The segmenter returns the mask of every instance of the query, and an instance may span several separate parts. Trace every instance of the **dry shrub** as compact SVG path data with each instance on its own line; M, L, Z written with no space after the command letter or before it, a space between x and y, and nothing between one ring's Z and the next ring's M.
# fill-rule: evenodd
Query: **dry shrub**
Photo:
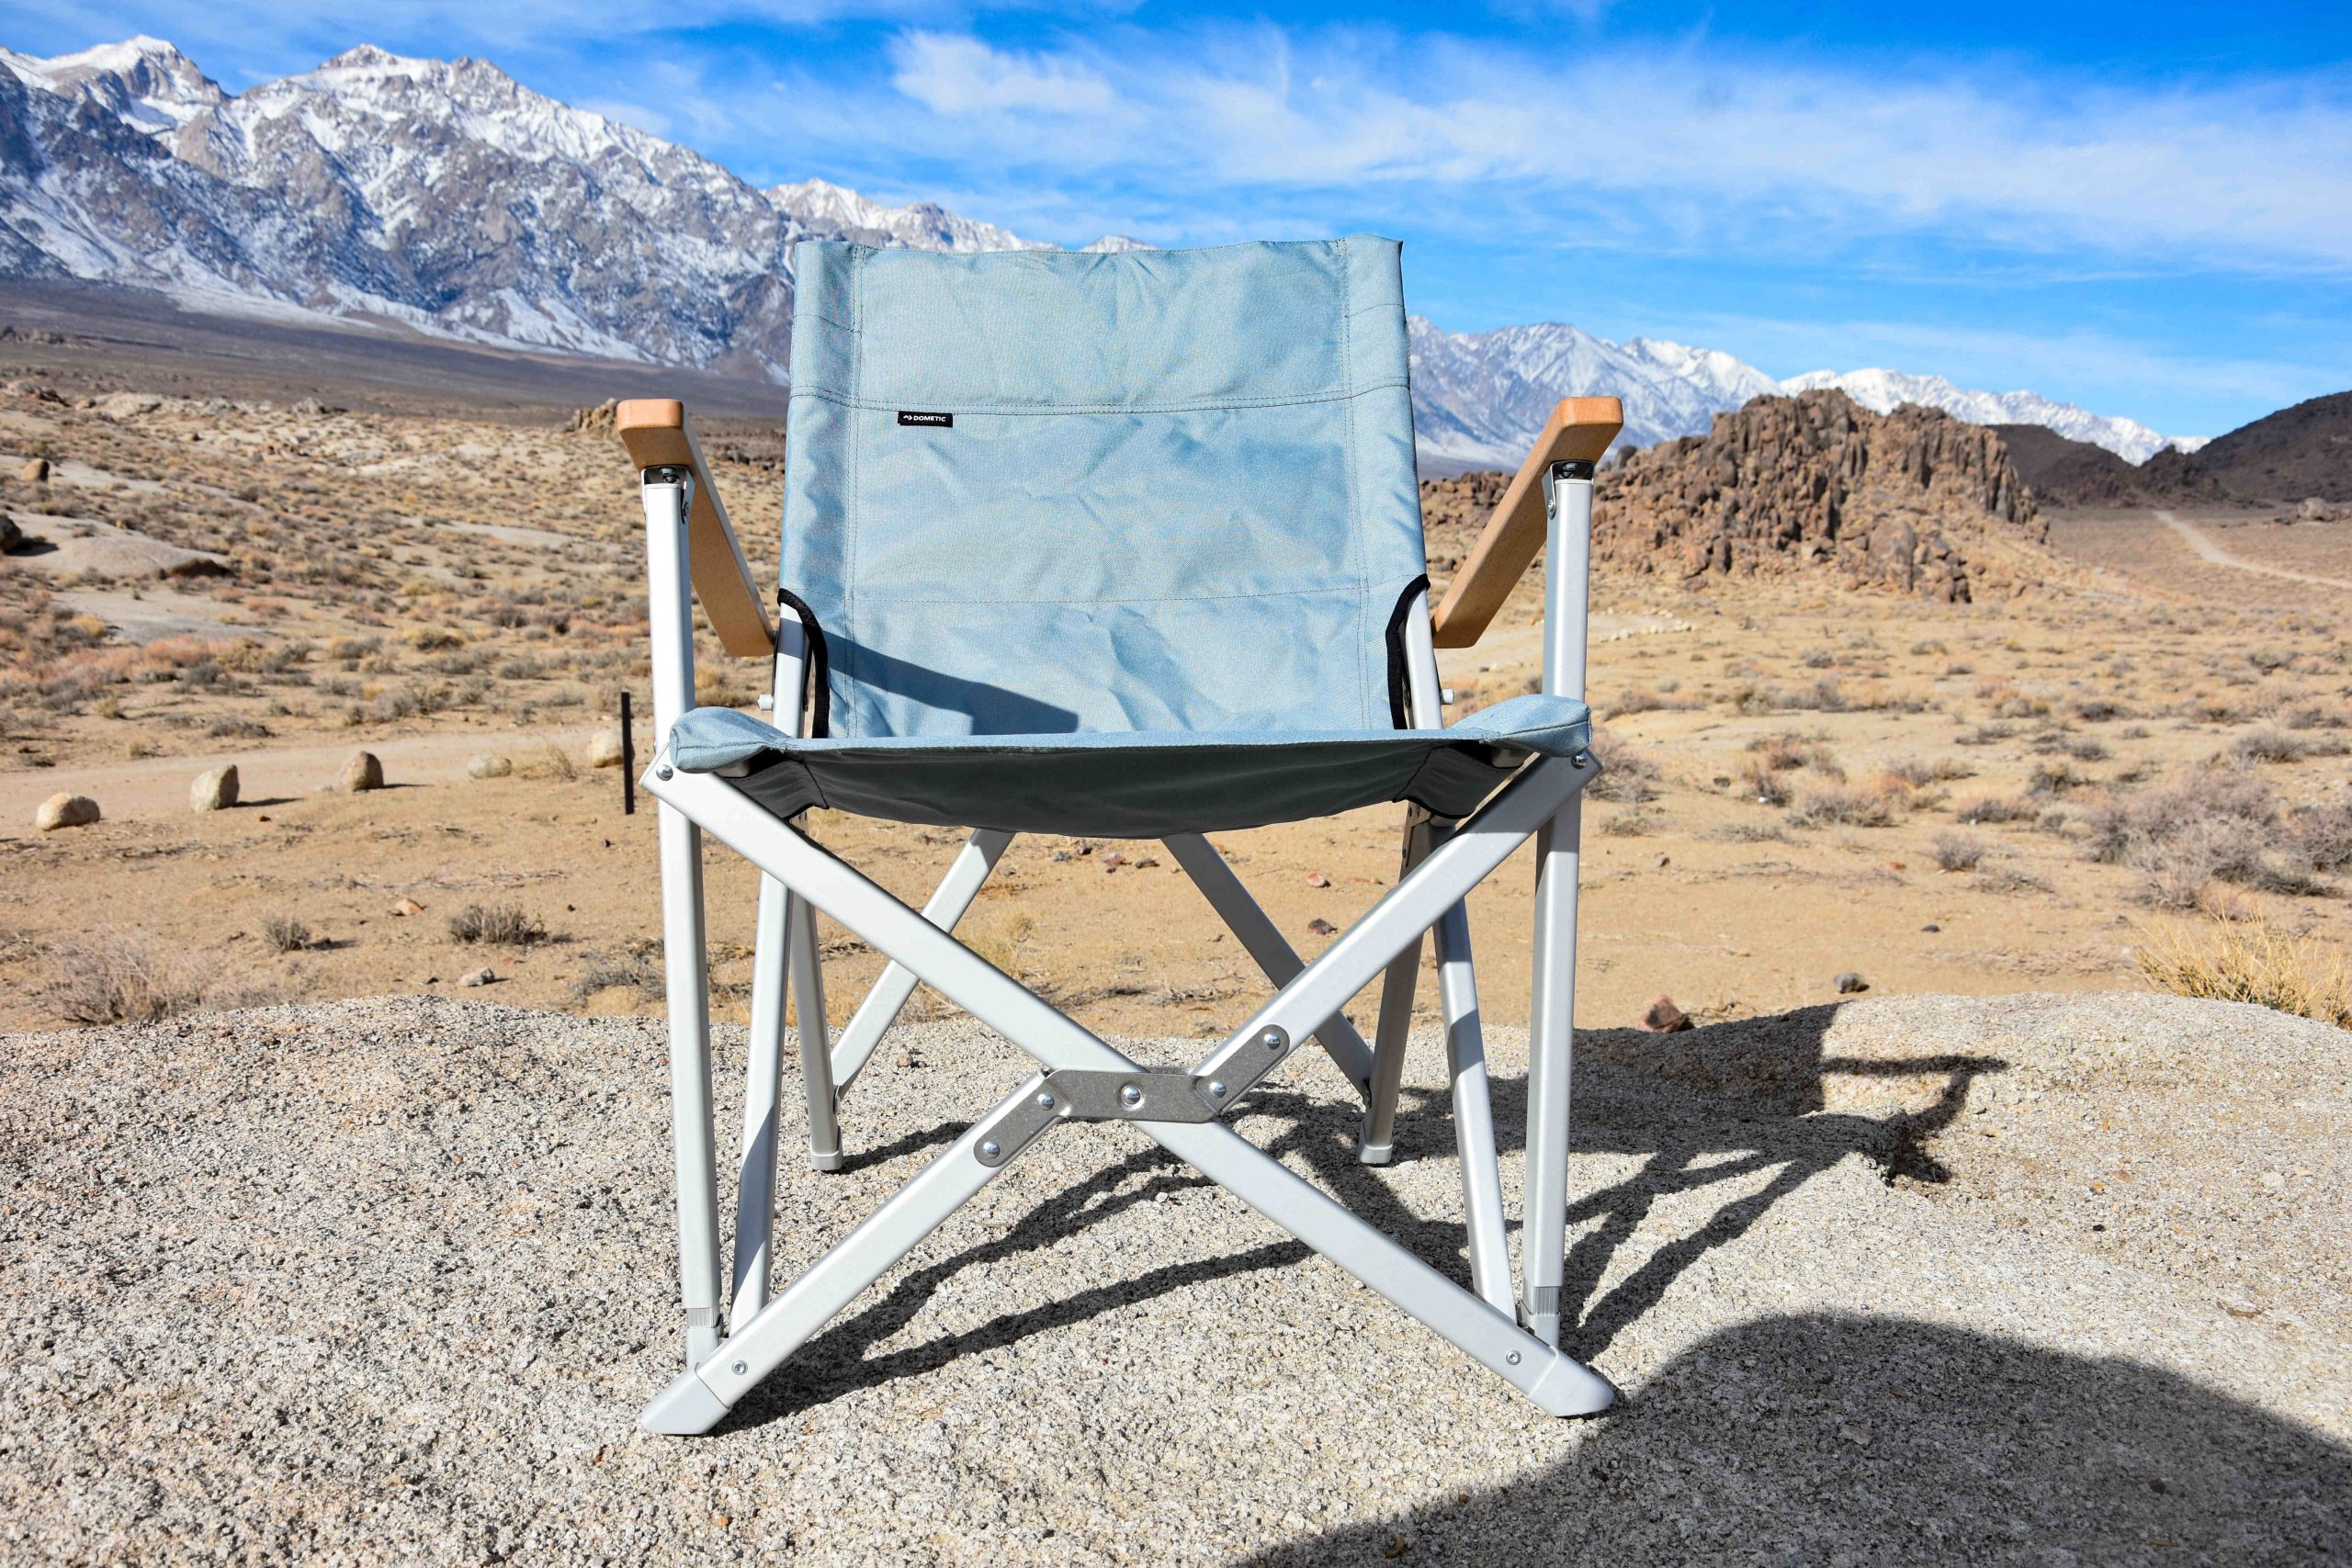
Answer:
M1811 742L1793 733L1784 732L1779 735L1760 738L1748 742L1747 750L1756 754L1757 762L1769 771L1785 771L1806 767L1837 776L1843 776L1832 754L1826 747Z
M566 782L574 782L581 776L582 769L578 762L566 750L550 743L526 758L519 770L523 777L533 779L557 779Z
M1840 825L1853 827L1885 827L1894 824L1897 815L1894 800L1883 791L1831 785L1805 791L1790 811L1790 821L1798 826Z
M1594 798L1636 807L1657 796L1660 772L1657 765L1643 753L1617 739L1611 732L1595 726L1589 747L1592 755L1603 771L1587 786L1586 793Z
M1974 796L1962 802L1955 809L1956 818L1964 825L1984 825L2039 819L2040 807L2030 802L1990 796Z
M2283 830L2279 807L2266 784L2250 777L2212 771L2199 773L2171 788L2108 798L2093 805L2084 815L2084 850L2093 860L2129 865L2143 874L2143 896L2163 908L2195 908L2209 882L2219 881L2276 893L2310 894L2324 890L2312 880L2313 861L2295 836Z
M2336 757L2345 755L2352 747L2338 738L2266 727L2237 739L2226 755L2232 761L2242 763L2285 763L2300 761L2313 757Z
M1923 787L1934 784L1946 783L1973 776L1975 771L1971 765L1957 758L1939 758L1929 761L1902 760L1890 764L1884 772L1916 787Z
M2158 988L2188 997L2246 1002L2352 1030L2352 972L2342 951L2307 938L2290 938L2260 918L2244 921L2211 919L2194 926L2172 921L2141 927L2133 956L2143 976Z
M1775 807L1786 807L1792 795L1787 782L1769 764L1760 759L1748 762L1743 769L1740 777L1746 788L1759 804Z
M514 905L469 905L447 920L451 939L460 943L503 946L522 946L546 941L548 934L544 924Z
M214 976L208 967L189 956L163 953L138 939L105 934L95 939L69 941L51 945L44 994L51 1008L63 1018L85 1024L147 1024L201 1007L213 988Z
M633 940L618 955L594 950L586 954L587 967L571 987L571 1003L577 1007L602 990L616 988L631 990L650 998L661 998L666 992L661 942L650 939Z
M1976 835L1946 830L1938 833L1933 842L1932 854L1939 868L1947 872L1962 872L1975 869L1981 863L1986 852L1985 842Z
M272 914L264 920L262 931L264 940L274 952L283 953L307 948L312 941L311 930L300 919L282 914Z

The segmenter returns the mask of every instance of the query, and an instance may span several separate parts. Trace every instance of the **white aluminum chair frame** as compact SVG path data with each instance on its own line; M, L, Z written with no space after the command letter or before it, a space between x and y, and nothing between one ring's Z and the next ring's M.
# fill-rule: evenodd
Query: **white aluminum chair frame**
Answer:
M1192 1099L1168 1117L1163 1088L1182 1076L1137 1065L958 942L949 931L1010 836L976 832L928 908L916 911L716 774L673 772L666 737L694 700L693 608L686 545L692 477L684 468L643 470L658 752L643 782L658 803L685 1371L645 1409L639 1423L655 1433L703 1433L1058 1119L1125 1120L1558 1416L1598 1413L1615 1397L1606 1380L1559 1350L1581 795L1599 768L1589 755L1532 761L1460 825L1409 820L1403 874L1385 896L1311 964L1302 964L1212 847L1197 834L1170 837L1168 848L1280 988L1254 1015L1191 1071ZM786 968L803 1021L800 1051L814 1161L838 1166L837 1085L853 1078L919 979L1035 1057L1045 1070L1024 1082L778 1294L769 1289ZM1434 931L1472 1275L1466 1291L1216 1119L1313 1034L1364 1096L1363 1156L1377 1164L1389 1151L1422 932ZM1539 844L1521 1278L1515 1317L1497 1154L1463 899L1532 835ZM754 975L729 1325L724 1335L700 837L707 830L761 869L758 951L791 959L760 964ZM1544 690L1583 696L1591 505L1589 467L1545 474L1548 551ZM893 961L838 1046L829 1045L811 908L821 910ZM1417 728L1442 723L1426 603L1406 618L1409 705ZM1053 1075L1126 1074L1153 1086L1141 1110L1080 1111L1073 1094L1053 1095ZM800 628L787 617L778 637L774 702L778 715L799 716L807 660ZM1344 1003L1385 972L1378 1028L1369 1049L1340 1014Z

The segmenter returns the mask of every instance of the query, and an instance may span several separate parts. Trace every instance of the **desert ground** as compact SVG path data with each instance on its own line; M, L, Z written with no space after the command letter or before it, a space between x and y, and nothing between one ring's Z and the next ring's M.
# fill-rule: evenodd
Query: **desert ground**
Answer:
M495 1000L608 1015L658 1008L651 814L623 815L620 772L588 766L590 740L648 679L634 479L612 434L559 407L427 402L413 389L365 388L356 401L168 396L42 343L11 343L0 400L0 504L24 538L0 567L0 1028L126 1018L182 1006L443 991L488 966ZM1579 1023L1629 1023L1660 993L1698 1021L1737 1019L1835 998L1840 976L1875 994L2131 988L2150 931L2235 921L2340 952L2352 935L2343 874L2352 853L2352 523L2283 525L2253 513L2178 514L2232 560L2205 559L2174 522L2147 513L2056 513L2046 581L2000 602L1942 605L1800 578L1687 590L1669 579L1610 575L1596 583L1591 689L1609 770L1589 811ZM1261 983L1167 855L1150 844L1017 841L965 930L1001 964L1104 1030L1207 1033L1227 1028ZM1399 811L1390 807L1329 823L1223 835L1220 846L1304 951L1370 903L1395 874ZM772 421L718 419L707 441L757 570L773 571L783 442ZM1538 664L1539 570L1479 647L1444 657L1456 713L1530 688ZM955 850L957 835L818 815L814 829L896 891L920 901ZM1527 877L1506 874L1472 903L1489 1016L1524 1021ZM711 852L720 1016L745 1015L752 884L731 855ZM842 1022L879 961L835 931L829 1010ZM703 699L749 705L763 672L706 646ZM1440 587L1470 542L1472 522L1432 510L1431 561ZM62 791L98 802L96 825L37 833L40 802ZM242 778L235 809L192 813L190 781L231 762ZM354 795L327 788L359 748L380 757L389 788ZM469 777L481 757L512 764L503 777Z
M1601 1419L1552 1422L1125 1128L1071 1127L1043 1141L705 1441L646 1438L630 1425L677 1359L652 824L592 754L647 672L634 477L593 412L252 367L220 398L63 340L0 340L0 1557L45 1561L1432 1562L2326 1562L2352 1556L2344 952L2352 942L2352 526L2229 509L2054 515L2046 571L1997 600L1935 604L1804 577L1683 585L1634 573L1597 582L1592 689L1606 773L1588 816L1566 1341L1624 1393ZM1150 1061L1238 1023L1264 985L1158 845L1020 840L964 926L987 956ZM1004 1045L924 993L844 1109L849 1169L783 1183L778 1272L794 1269L914 1171L1022 1069ZM1460 1274L1464 1242L1431 976L1425 976L1395 1167L1356 1165L1345 1096L1303 1055L1236 1119L1245 1134ZM1400 807L1218 839L1278 921L1310 953L1394 879ZM1510 1214L1517 1216L1528 962L1524 866L1473 898ZM757 568L774 570L782 435L755 410L710 421L704 439ZM722 1125L735 1123L750 975L752 879L712 851ZM902 896L926 896L958 836L819 814L812 829ZM1445 659L1457 713L1532 687L1540 571L1478 648ZM829 928L830 1021L843 1022L879 960ZM2215 943L2256 953L2270 1007L2213 998ZM708 646L704 700L749 705L763 672ZM1473 533L1432 486L1430 561L1441 588ZM34 813L59 792L98 801L96 823L40 832ZM192 811L191 781L233 762L239 803ZM1698 1025L1672 1034L1631 1028L1664 993ZM358 749L379 759L385 788L333 787Z

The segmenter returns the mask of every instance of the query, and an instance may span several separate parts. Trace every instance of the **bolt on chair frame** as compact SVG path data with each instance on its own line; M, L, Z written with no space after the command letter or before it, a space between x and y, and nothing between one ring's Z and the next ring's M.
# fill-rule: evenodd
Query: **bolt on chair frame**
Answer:
M1399 882L1310 964L1303 964L1203 836L1174 835L1167 846L1280 988L1246 1023L1189 1070L1140 1066L979 957L949 931L1011 837L978 830L925 909L916 911L715 774L677 772L668 762L670 728L694 705L694 602L697 594L729 653L774 655L774 711L787 724L802 721L809 658L799 625L769 623L680 404L660 400L621 405L619 429L642 473L658 750L644 784L658 804L685 1370L640 1416L649 1431L702 1433L1057 1121L1125 1121L1436 1332L1554 1416L1591 1415L1614 1400L1608 1382L1560 1350L1581 790L1600 770L1589 755L1533 759L1459 824L1412 815ZM1034 1056L1041 1067L778 1294L769 1289L786 972L803 1020L799 1046L814 1164L839 1167L838 1097L920 979ZM1422 932L1434 932L1473 1278L1466 1291L1227 1127L1221 1116L1313 1035L1366 1100L1361 1142L1368 1163L1388 1157ZM1405 623L1409 714L1417 728L1442 725L1434 648L1472 645L1548 538L1544 689L1580 698L1584 690L1593 468L1623 423L1616 399L1562 402L1433 617L1416 607ZM1514 1298L1464 898L1530 836L1538 842L1521 1292ZM724 1327L700 838L708 831L762 870L731 1298ZM838 1045L829 1048L812 911L820 908L893 961ZM1376 1040L1368 1047L1340 1013L1350 998L1385 975Z

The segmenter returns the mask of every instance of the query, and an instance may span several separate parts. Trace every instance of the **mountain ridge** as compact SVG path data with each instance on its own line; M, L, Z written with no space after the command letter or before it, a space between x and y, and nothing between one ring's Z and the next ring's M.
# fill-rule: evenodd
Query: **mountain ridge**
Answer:
M314 68L229 95L172 44L144 36L44 60L0 48L0 276L72 278L162 292L205 310L266 310L370 321L478 344L590 355L785 381L797 240L814 236L951 252L1059 248L922 201L895 208L820 178L757 188L691 149L534 92L487 60L420 60L363 43ZM1643 337L1618 344L1560 322L1457 334L1414 317L1415 410L1423 459L1436 469L1515 465L1560 396L1611 392L1626 400L1628 446L1705 433L1714 418L1757 397L1834 384L1876 412L1916 400L1969 418L2041 423L2141 459L2164 443L2153 430L2026 393L1967 392L1943 378L1873 370L1776 379L1725 352ZM1083 248L1110 254L1148 247L1109 234Z

